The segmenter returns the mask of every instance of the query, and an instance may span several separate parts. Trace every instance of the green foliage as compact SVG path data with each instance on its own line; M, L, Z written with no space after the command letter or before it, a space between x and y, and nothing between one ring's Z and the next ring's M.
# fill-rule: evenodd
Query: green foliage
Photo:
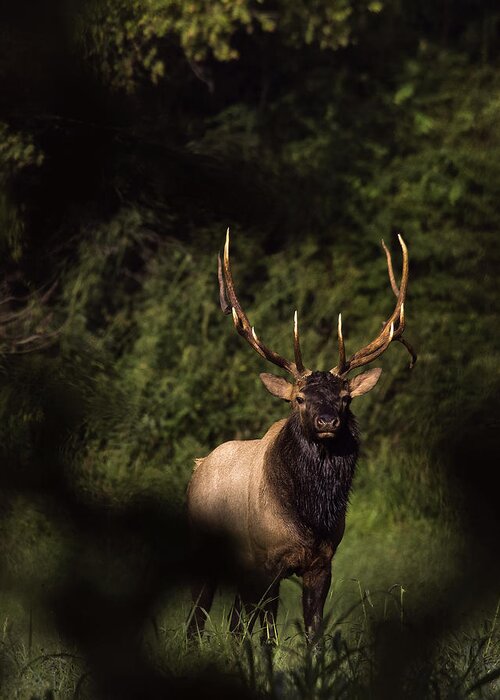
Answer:
M40 149L35 146L32 134L15 133L4 123L0 122L0 165L3 177L7 173L16 173L29 166L40 166L43 162L44 155Z
M352 0L316 0L312 3L281 1L275 4L264 0L218 0L208 3L198 0L135 0L129 3L118 0L88 3L78 23L77 37L88 58L93 61L105 80L115 87L133 91L142 77L147 76L155 85L173 70L164 56L165 48L172 45L181 49L183 54L195 71L199 70L196 66L210 58L223 63L237 59L241 56L234 39L240 33L279 32L287 43L295 47L316 43L322 49L335 49L347 45L351 39L350 19L354 10ZM382 11L382 3L364 0L357 9L357 13Z
M23 232L24 224L22 216L9 193L9 186L13 177L18 176L25 169L31 167L39 167L43 162L44 155L40 148L36 148L32 134L15 132L5 123L0 120L0 250L5 247L15 259L20 259L23 240Z

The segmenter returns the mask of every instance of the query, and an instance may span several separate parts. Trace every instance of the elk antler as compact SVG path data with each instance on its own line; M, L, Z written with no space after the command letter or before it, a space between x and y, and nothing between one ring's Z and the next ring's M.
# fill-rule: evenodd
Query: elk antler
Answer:
M264 358L292 374L296 380L311 372L303 366L300 344L297 316L297 310L294 315L294 350L295 362L289 361L266 346L257 336L238 300L234 286L229 259L229 229L228 227L225 241L223 261L218 256L218 274L220 303L222 311L228 315L232 313L233 321L237 331L251 346L255 350Z
M386 254L389 277L392 289L397 299L393 313L383 325L381 332L372 342L355 353L350 359L346 361L345 346L342 331L341 315L339 313L338 326L339 361L336 367L330 370L333 374L344 375L354 369L370 363L383 354L393 340L397 340L405 346L412 358L410 368L414 367L417 357L412 347L402 337L405 326L404 304L407 290L409 269L407 248L402 237L398 233L398 238L402 249L403 257L403 267L400 287L398 288L395 280L390 252L382 240L382 245Z

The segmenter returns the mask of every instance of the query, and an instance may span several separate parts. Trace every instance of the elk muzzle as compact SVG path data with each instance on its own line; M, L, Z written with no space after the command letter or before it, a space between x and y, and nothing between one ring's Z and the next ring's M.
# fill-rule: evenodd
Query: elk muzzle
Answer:
M314 426L318 437L323 438L329 438L334 437L340 425L340 418L334 414L328 413L321 413L314 418Z

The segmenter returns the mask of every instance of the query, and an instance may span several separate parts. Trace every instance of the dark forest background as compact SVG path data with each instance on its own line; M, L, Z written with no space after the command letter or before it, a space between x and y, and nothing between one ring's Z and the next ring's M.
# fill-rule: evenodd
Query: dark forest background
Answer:
M112 0L89 2L2 2L0 33L0 690L2 697L183 697L191 693L277 697L497 697L500 651L498 627L498 442L499 421L498 292L500 205L500 8L494 0L212 0ZM233 267L241 298L260 336L280 353L290 355L293 309L298 308L305 364L322 371L336 365L336 317L342 310L348 354L372 339L394 304L380 238L390 246L398 275L401 257L396 234L403 233L411 254L406 334L419 358L411 372L403 346L396 344L379 361L384 373L377 388L356 406L364 444L345 539L337 556L326 647L315 657L302 647L292 621L299 617L298 590L293 581L284 587L282 640L274 659L259 656L257 642L236 653L224 629L224 595L212 637L189 649L182 631L189 609L186 582L189 566L182 503L194 460L226 439L258 437L288 409L264 391L257 374L270 368L239 338L219 307L215 257L231 227Z

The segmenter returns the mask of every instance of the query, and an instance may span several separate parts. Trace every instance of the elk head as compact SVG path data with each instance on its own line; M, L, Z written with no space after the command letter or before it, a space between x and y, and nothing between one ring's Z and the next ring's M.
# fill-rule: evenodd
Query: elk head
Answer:
M334 438L350 414L349 405L352 398L365 394L373 388L379 379L382 370L378 368L368 370L352 378L346 377L349 372L372 362L383 354L394 340L401 342L411 355L410 369L415 363L417 358L412 348L402 336L405 325L404 303L408 284L408 251L402 237L398 235L403 255L403 267L400 288L396 285L390 253L382 240L382 245L386 254L390 283L396 298L395 308L376 338L347 359L342 331L342 321L340 313L337 326L339 359L337 365L327 372L309 370L303 365L296 310L294 316L294 361L288 360L267 347L260 339L251 325L238 299L233 281L229 257L229 232L228 228L225 243L223 261L219 253L218 268L220 303L223 313L232 315L236 330L261 356L289 373L293 379L293 384L281 377L266 372L259 375L268 392L291 403L293 410L297 412L305 432L318 440Z

